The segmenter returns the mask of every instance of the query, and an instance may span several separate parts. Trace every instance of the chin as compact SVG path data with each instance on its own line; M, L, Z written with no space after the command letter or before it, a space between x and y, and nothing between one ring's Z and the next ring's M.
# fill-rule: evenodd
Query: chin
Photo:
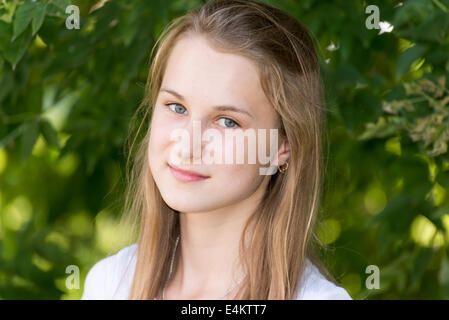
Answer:
M196 212L200 211L200 208L199 208L193 204L188 204L188 205L179 201L166 201L167 205L172 209L176 211L183 212Z
M178 197L171 195L167 197L162 196L164 200L169 207L176 211L183 212L201 212L208 211L212 209L216 208L216 206L212 205L197 197L183 196L182 200L178 195Z

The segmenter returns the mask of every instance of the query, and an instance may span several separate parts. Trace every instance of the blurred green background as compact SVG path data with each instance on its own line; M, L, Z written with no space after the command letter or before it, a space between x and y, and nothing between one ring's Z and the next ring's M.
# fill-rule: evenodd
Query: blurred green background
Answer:
M1 0L0 5L0 299L80 299L85 276L94 263L123 247L126 241L119 235L127 231L117 225L121 214L126 154L124 148L132 115L142 100L152 45L164 26L172 19L206 2L197 0L127 0L93 1L45 0L41 1ZM449 135L449 0L366 1L278 0L265 2L290 12L306 24L314 36L321 62L328 110L328 170L318 235L325 248L325 260L331 272L355 299L449 299L449 158L447 150ZM80 8L80 29L66 29L66 9L72 3ZM377 265L380 271L380 289L367 289L365 285L368 265ZM381 29L368 29L365 24L372 12L366 13L366 7L373 4L379 7ZM68 289L66 268L76 264L80 271L80 289Z

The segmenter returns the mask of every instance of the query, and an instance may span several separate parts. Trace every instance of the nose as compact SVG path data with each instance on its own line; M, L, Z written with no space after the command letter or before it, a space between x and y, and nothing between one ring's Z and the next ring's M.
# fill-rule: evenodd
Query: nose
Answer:
M202 134L205 129L205 122L197 118L193 118L189 121L185 123L187 124L182 128L182 139L176 142L176 147L182 150L182 152L178 153L179 161L179 165L198 165L202 163L202 153L205 146L202 140Z
M188 128L190 139L190 145L191 155L189 160L194 164L201 164L202 152L204 147L202 139L202 134L204 131L204 122L199 119L193 119L189 123Z

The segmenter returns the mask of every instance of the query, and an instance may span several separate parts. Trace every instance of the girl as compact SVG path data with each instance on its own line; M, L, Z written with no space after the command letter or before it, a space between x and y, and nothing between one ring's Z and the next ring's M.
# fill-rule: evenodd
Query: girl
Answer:
M220 0L209 2L172 22L158 39L152 52L157 49L149 71L145 98L139 110L145 111L142 121L151 117L150 125L139 147L127 189L126 211L138 233L138 242L98 262L87 275L82 299L351 299L347 292L336 284L319 262L313 232L321 194L322 158L323 103L318 61L313 43L304 26L294 17L274 7L251 0ZM207 154L222 159L238 150L239 146L222 138L232 133L236 139L249 138L243 145L245 162L203 161ZM270 150L273 145L277 146L269 164L259 156L256 162L246 160L263 150ZM215 133L215 139L198 139L198 131ZM186 139L178 143L172 138L178 129ZM258 139L249 141L250 133L255 131ZM179 156L179 148L188 151ZM267 132L279 133L274 137Z

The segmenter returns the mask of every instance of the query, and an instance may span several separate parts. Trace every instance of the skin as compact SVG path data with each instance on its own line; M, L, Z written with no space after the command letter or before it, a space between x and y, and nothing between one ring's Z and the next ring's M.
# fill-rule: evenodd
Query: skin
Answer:
M161 90L158 95L151 122L151 131L149 143L149 163L151 172L165 202L172 208L180 212L181 236L178 246L179 263L173 266L173 274L165 290L165 299L216 299L222 296L243 273L238 260L238 246L244 225L249 216L253 213L262 197L270 176L259 174L260 163L250 164L246 160L244 164L194 164L187 161L194 160L195 156L185 157L178 166L186 170L192 170L210 177L205 180L187 183L176 180L168 166L170 159L170 153L176 142L169 139L174 129L186 129L192 138L193 120L201 121L201 131L213 128L224 134L228 130L236 130L238 124L242 130L248 129L277 128L278 116L263 93L256 65L244 56L216 51L203 37L190 35L180 38L170 54L161 87L176 91L186 99L181 99L170 93ZM290 155L288 142L281 142L276 156L280 165L287 161ZM246 110L252 117L230 111L217 111L214 106L231 105ZM231 143L221 145L223 155L236 147ZM201 146L201 150L211 143L217 142L204 142ZM232 292L224 298L232 298ZM167 107L168 102L175 104Z

